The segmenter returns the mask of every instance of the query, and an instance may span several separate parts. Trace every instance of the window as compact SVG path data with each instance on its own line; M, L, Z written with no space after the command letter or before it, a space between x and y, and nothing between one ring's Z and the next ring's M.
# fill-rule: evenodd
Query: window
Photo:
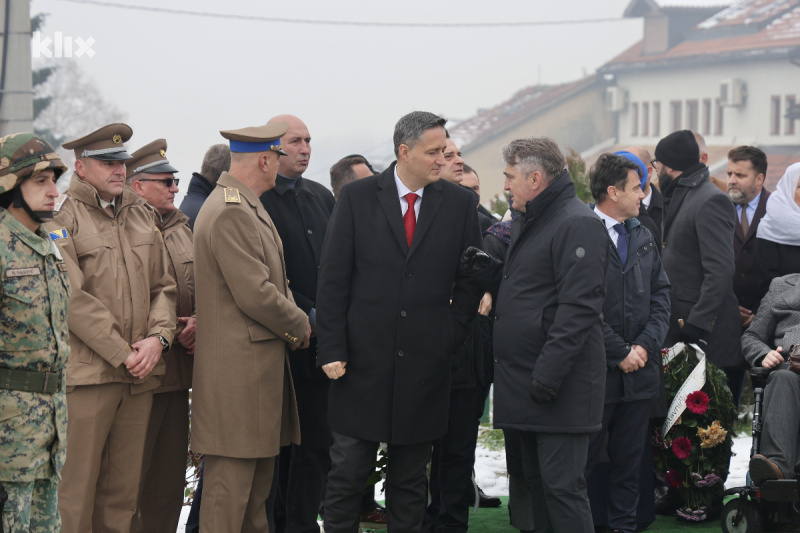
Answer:
M770 119L770 135L780 135L780 96L771 96Z
M714 133L716 135L723 135L723 122L724 116L723 111L724 109L722 105L721 101L718 97L716 100L715 98L716 110L716 117Z
M698 100L688 100L686 103L687 111L686 115L687 121L687 129L694 131L698 131L699 121L699 115Z
M653 136L660 136L660 125L661 111L660 102L653 102L653 133L652 131Z
M644 102L641 104L642 108L642 136L649 136L649 118L650 106L648 102Z
M705 135L709 135L711 132L711 112L712 108L711 103L711 99L703 99L703 124L702 133Z
M639 108L639 103L631 103L631 136L637 136L638 134Z
M676 131L682 129L682 101L670 101L671 119L671 123L670 125L671 131Z
M784 134L791 135L795 134L795 119L786 117L785 128ZM796 104L796 99L794 95L786 95L786 112L789 113Z

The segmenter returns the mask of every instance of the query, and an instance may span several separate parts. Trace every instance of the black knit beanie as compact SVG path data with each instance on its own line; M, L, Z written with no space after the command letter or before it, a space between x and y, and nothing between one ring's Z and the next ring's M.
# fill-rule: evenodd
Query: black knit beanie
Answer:
M693 133L689 130L680 130L671 133L659 141L655 150L655 159L664 165L678 171L684 171L690 167L699 163L700 159L699 147Z

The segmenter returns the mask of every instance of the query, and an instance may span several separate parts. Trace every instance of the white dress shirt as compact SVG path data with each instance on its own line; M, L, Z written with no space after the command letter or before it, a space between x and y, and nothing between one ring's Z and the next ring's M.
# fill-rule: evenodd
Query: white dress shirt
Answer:
M412 192L400 179L397 173L397 169L395 165L394 178L398 192L402 215L404 216L408 209L408 203L404 195L414 192L418 197L414 205L415 215L415 219L418 219L424 190L424 187Z

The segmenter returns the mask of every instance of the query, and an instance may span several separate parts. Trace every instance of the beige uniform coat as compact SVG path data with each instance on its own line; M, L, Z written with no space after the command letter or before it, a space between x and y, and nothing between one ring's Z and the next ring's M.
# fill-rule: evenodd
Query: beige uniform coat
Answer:
M278 455L280 446L299 442L299 426L288 358L288 344L299 345L306 331L308 317L294 302L286 278L282 243L270 218L255 193L228 173L223 173L214 190L203 205L194 227L197 330L192 403L192 451L237 458L262 458Z
M143 379L132 377L123 363L132 350L131 344L150 336L160 334L172 343L176 324L175 307L176 292L175 283L169 274L167 253L161 233L157 228L155 214L133 190L127 187L117 199L114 217L101 208L96 190L74 174L64 201L52 222L46 224L66 263L72 290L69 306L69 321L71 353L67 366L67 386L99 384L119 382L132 384L132 392L142 392L156 388L165 370L163 357L150 375Z
M189 317L194 316L195 308L192 230L188 227L188 217L180 211L176 209L164 217L161 225L164 239L169 258L169 268L170 274L176 282L177 288L177 294L176 317ZM153 392L158 393L190 389L192 385L192 376L193 358L178 341L172 343L170 350L164 357L166 361L166 372L161 379L161 385ZM183 328L184 324L177 324L176 336Z

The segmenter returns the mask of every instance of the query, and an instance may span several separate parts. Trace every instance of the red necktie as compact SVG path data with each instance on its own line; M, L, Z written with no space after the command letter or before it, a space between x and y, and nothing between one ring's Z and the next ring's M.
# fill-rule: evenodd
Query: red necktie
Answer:
M416 225L416 219L414 205L418 197L415 193L409 193L404 196L408 203L408 208L403 217L408 246L411 246Z

